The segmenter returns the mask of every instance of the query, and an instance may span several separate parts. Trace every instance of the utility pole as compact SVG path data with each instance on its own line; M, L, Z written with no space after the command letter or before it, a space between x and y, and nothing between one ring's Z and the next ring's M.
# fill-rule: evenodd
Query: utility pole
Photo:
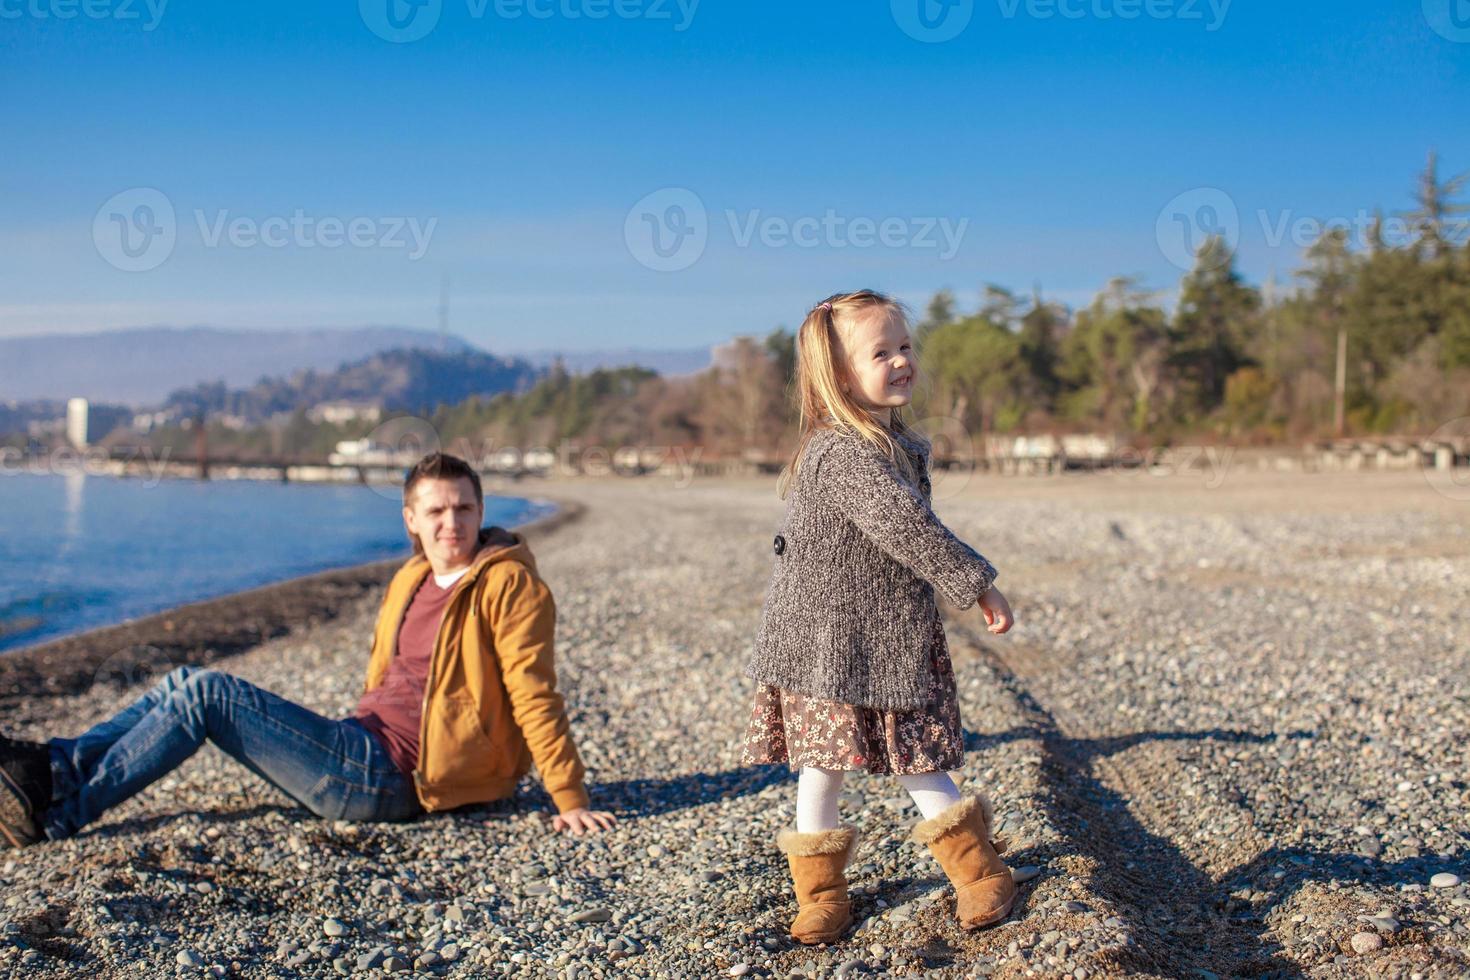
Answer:
M206 426L207 412L201 408L196 417L195 449L198 468L198 479L203 480L209 480L208 448Z
M440 353L447 353L449 346L448 324L449 312L449 299L450 281L448 275L444 274L441 280L440 300L438 310L438 326L440 338Z
M1334 428L1336 436L1340 438L1345 435L1345 382L1346 332L1344 328L1338 327L1335 390L1334 419Z

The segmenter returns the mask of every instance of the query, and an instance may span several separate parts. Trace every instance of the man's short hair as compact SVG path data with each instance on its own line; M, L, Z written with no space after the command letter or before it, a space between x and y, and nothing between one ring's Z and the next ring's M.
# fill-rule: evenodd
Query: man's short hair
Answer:
M463 459L447 453L436 452L424 456L409 471L405 479L403 491L404 506L411 506L413 490L419 482L429 479L454 480L467 479L473 487L477 503L483 506L483 493L480 477L473 467Z

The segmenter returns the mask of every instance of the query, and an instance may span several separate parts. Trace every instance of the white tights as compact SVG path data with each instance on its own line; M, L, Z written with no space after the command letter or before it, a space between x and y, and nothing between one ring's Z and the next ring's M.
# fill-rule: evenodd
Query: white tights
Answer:
M802 768L798 781L796 826L797 832L808 833L835 829L839 826L838 799L844 777L844 772L807 766ZM924 819L931 819L962 798L949 774L944 771L911 775L900 775L896 777L913 799Z

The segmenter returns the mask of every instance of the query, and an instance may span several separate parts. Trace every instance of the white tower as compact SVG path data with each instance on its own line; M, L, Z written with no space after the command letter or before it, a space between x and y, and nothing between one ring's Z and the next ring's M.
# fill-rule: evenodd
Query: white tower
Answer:
M84 448L88 445L89 427L89 404L87 399L79 397L70 398L67 405L66 430L68 438L75 447Z

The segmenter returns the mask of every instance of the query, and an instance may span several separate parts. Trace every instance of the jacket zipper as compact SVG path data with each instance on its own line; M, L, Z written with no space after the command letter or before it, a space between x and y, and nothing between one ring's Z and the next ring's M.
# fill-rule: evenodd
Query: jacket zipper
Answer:
M427 729L428 705L435 675L435 668L441 656L444 637L444 624L454 603L460 600L464 592L478 575L478 570L472 568L456 585L461 591L451 597L441 615L425 680L421 709L418 763L414 772L415 785L422 787L424 781L422 773L428 768L424 765L427 748Z

